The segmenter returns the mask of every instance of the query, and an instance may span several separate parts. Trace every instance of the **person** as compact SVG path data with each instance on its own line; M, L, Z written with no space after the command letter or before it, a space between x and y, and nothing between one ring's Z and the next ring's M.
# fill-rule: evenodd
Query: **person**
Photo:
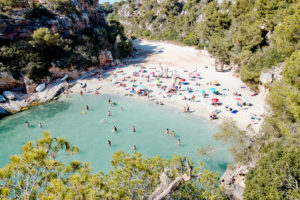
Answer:
M102 121L105 123L107 123L107 120L105 119Z
M165 132L168 136L169 133L169 131L168 127L165 131Z
M96 89L95 91L95 95L99 95L100 94Z
M117 127L115 125L113 128L113 132L117 132Z
M110 98L109 97L108 103L111 104L112 102Z
M134 132L136 132L136 129L134 125L132 128L133 133Z
M186 107L184 107L184 113L186 113Z
M187 107L187 112L190 112L190 108L188 104Z
M194 101L195 101L195 97L196 98L194 94L192 98L193 100Z
M173 129L172 134L173 138L175 135L175 131Z
M42 128L42 123L41 122L38 124L39 128Z
M181 146L181 142L179 138L177 141L177 145L180 146Z
M86 110L89 110L89 106L87 104L86 106Z
M134 144L132 148L134 150L136 150L136 146Z
M108 112L108 116L111 116L111 112L109 110Z
M81 89L80 94L82 97L83 95L83 91Z
M108 142L107 142L110 147L111 145L111 141L109 139Z
M30 127L30 125L28 121L25 122L25 123L27 127Z

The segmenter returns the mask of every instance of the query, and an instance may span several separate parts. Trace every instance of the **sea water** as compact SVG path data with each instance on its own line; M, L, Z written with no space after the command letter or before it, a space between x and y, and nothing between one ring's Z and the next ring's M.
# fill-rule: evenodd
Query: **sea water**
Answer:
M26 111L18 113L0 120L0 167L5 166L9 161L9 155L21 154L21 148L28 140L35 140L42 137L43 131L47 130L55 137L61 137L65 138L80 149L80 153L75 155L67 159L74 160L86 161L90 163L94 172L102 171L106 173L112 169L110 162L113 153L119 150L127 152L131 154L133 151L132 146L136 145L136 151L141 152L144 157L159 155L164 158L170 159L175 154L189 157L197 164L201 161L205 163L207 168L222 174L226 168L227 164L231 162L231 157L224 144L214 139L213 134L219 131L218 127L209 120L193 117L189 114L151 103L134 100L129 97L122 97L97 95L92 95L80 96L74 95L69 98L64 97L54 102L36 107ZM213 153L205 157L201 157L197 152L197 150L209 144L214 149ZM174 130L176 134L175 137L164 134L167 127L170 131ZM118 105L112 106L107 103L109 98ZM132 133L132 126L136 126L136 132ZM117 127L118 131L114 134L113 126ZM26 127L25 122L30 122L30 128ZM179 138L181 141L181 146L176 145ZM41 128L37 127L39 122L44 126ZM110 148L107 143L108 139L112 144ZM111 111L111 116L107 116L108 111ZM86 105L89 105L89 111L86 110Z

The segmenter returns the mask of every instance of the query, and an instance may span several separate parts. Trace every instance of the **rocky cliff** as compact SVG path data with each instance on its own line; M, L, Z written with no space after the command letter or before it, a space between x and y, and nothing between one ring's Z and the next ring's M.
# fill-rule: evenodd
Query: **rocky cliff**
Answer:
M12 11L8 19L0 19L0 40L14 40L23 39L29 37L33 32L35 30L42 27L47 27L54 33L58 33L65 37L75 34L82 30L86 28L90 28L95 24L104 26L106 24L105 19L105 15L103 11L98 7L97 1L87 0L70 0L70 4L80 11L77 13L70 13L66 15L61 15L63 14L53 12L56 14L53 19L46 19L44 18L28 20L30 19L25 19L24 14L27 10ZM43 7L50 9L48 4L43 0L39 0Z

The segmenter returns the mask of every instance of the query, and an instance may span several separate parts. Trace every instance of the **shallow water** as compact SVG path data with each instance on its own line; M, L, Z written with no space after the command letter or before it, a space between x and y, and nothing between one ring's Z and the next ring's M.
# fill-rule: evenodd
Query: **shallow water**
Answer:
M80 150L79 154L71 157L72 160L77 159L81 161L86 161L90 163L94 172L102 171L107 172L112 169L110 163L111 157L114 152L121 150L132 153L132 146L136 144L137 150L145 156L154 156L158 154L162 157L171 159L174 154L185 155L193 159L194 163L205 162L207 168L216 171L222 174L231 160L231 156L223 144L213 139L212 135L218 131L218 127L206 120L193 117L168 108L123 97L111 97L111 99L119 105L112 107L107 103L109 96L96 96L92 95L83 97L75 95L68 99L63 98L55 102L45 105L39 106L6 118L0 121L0 167L5 166L9 160L9 155L18 154L21 152L21 146L29 140L35 140L42 137L43 130L49 130L52 135L56 137L63 137L69 140L73 145L78 146ZM216 148L216 152L209 157L200 157L196 150L209 144ZM166 127L176 132L175 138L164 133ZM113 133L112 129L115 124L118 129L118 133ZM31 128L25 127L25 120L31 124ZM180 137L182 145L178 148L177 141ZM132 133L132 127L134 124L136 128L136 133ZM112 146L108 147L107 140L111 140ZM106 116L109 109L112 115L111 117ZM43 128L38 127L38 122L42 122ZM90 107L89 111L84 110L86 105ZM107 120L106 124L103 119Z

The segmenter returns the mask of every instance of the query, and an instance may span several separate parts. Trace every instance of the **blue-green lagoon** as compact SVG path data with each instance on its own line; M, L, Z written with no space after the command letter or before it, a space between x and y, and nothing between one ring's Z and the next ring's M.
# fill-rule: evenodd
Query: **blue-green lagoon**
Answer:
M207 168L216 171L222 174L226 168L227 164L231 162L231 157L225 146L220 142L213 139L212 135L218 131L218 127L210 121L193 117L191 115L182 113L176 110L150 103L133 100L128 97L107 96L101 95L92 95L84 96L74 95L67 99L64 97L54 102L36 107L26 111L18 113L0 120L0 167L4 166L8 163L10 155L21 153L21 148L28 140L35 140L43 136L43 131L47 130L55 137L64 137L80 149L80 153L67 159L86 161L90 163L94 172L102 171L107 172L112 168L110 162L112 154L118 150L122 150L129 153L133 153L132 146L136 145L137 151L142 153L143 156L151 156L159 155L165 158L171 158L175 153L179 155L185 155L193 159L194 163L204 162ZM210 157L200 157L196 150L209 144L216 148L216 152ZM170 133L173 129L176 133L175 137L165 134L165 128L169 128ZM112 107L107 103L109 98L118 104ZM118 129L117 133L112 132L114 124ZM136 128L136 133L131 132L133 124ZM177 141L179 137L181 141L181 146L177 146ZM29 122L31 127L26 127L25 121ZM39 122L43 124L42 128L37 127ZM108 139L112 144L110 148L107 143ZM86 111L86 105L89 105L89 111ZM111 116L106 115L111 110Z

